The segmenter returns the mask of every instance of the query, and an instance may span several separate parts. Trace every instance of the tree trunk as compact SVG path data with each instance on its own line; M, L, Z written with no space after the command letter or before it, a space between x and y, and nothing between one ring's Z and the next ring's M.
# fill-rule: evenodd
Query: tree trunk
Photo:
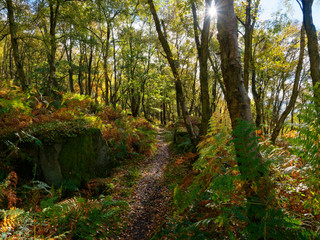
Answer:
M313 0L301 0L302 4L303 20L307 37L308 39L308 50L310 61L310 67L312 80L314 91L314 96L316 100L316 104L318 113L320 113L320 85L319 87L320 81L320 63L319 48L318 43L317 32L313 22L312 10Z
M140 93L134 91L133 87L131 90L131 99L130 97L131 106L130 104L132 115L133 117L137 117L139 114L140 104L141 96L140 98Z
M174 62L174 59L169 45L163 33L157 13L153 3L153 0L148 0L148 1L150 8L156 27L156 28L158 35L159 40L166 54L166 56L175 80L176 93L181 109L183 118L192 143L196 143L196 136L194 132L190 116L187 109L183 92L182 85L179 73L177 68Z
M192 91L192 95L191 102L189 110L190 115L192 113L194 108L195 102L197 96L196 91L196 86L197 74L198 64L197 64L198 62L195 63L194 74L193 78Z
M303 65L303 61L305 44L305 31L303 25L301 29L300 44L300 50L298 63L295 75L294 85L293 88L289 103L279 119L276 123L276 125L272 133L271 138L271 140L274 144L280 132L283 124L285 120L290 113L293 109L299 92L298 90L301 73Z
M92 69L93 53L93 46L91 42L90 50L90 54L88 64L88 69L87 86L87 95L90 96L91 96L92 92L92 78L91 73Z
M177 113L178 119L181 115L181 113L179 99L177 92L177 89L176 91L176 103Z
M69 50L66 41L64 44L65 51L67 58L69 66L69 71L68 69L69 77L69 83L70 91L73 92L74 92L74 88L73 75L74 74L73 67L72 56L73 52L72 51L73 47L73 43L71 37L69 39L70 43ZM70 28L71 30L71 27Z
M242 74L242 69L238 44L238 34L237 21L234 9L234 0L215 0L216 5L219 10L217 23L218 33L218 40L220 45L221 59L221 66L223 78L226 90L226 99L233 130L238 130L239 120L246 122L248 126L253 124L253 119L250 106L250 100L244 85ZM266 180L265 173L263 168L264 164L263 160L257 148L257 140L254 139L255 135L254 130L250 134L251 141L244 146L245 149L242 149L235 143L238 165L242 176L246 181L244 188L246 195L248 206L248 216L251 223L260 225L265 217L266 205L266 198L268 194L268 188L266 188ZM244 151L249 153L248 157L241 159L240 157ZM252 189L252 185L259 186L257 191ZM244 132L249 130L241 129ZM252 173L254 168L256 172Z
M80 91L80 95L82 95L84 93L82 81L82 69L83 65L82 64L83 58L82 45L80 41L80 54L79 63L78 82Z
M117 70L117 64L116 51L116 47L114 34L114 30L112 30L112 35L113 53L113 62L114 80L114 89L112 94L111 91L112 89L110 85L110 96L113 107L116 108L117 101L117 97L118 87L116 86L120 86L120 82L118 85L117 80L118 82L117 75L118 77ZM121 74L120 77L121 79ZM120 79L119 81L121 81Z
M57 0L56 6L54 10L53 1L49 1L50 15L50 21L49 48L48 58L49 68L49 79L47 83L46 91L46 95L51 95L52 91L52 86L53 86L57 87L56 76L55 77L56 69L55 63L56 47L57 49L56 42L56 35L55 37L56 32L57 20L59 11L60 1L61 0Z
M13 70L12 55L12 48L10 48L9 53L9 74L11 79L15 78L14 77Z
M3 69L5 77L8 78L8 67L7 63L8 57L8 51L9 53L8 48L9 48L8 45L8 38L6 37L5 39L3 52L4 56L3 54L3 60L2 65L3 63Z
M217 112L216 111L216 109L217 105L216 107L217 93L217 80L215 77L214 82L212 88L212 98L211 109L210 107L211 113Z
M249 81L249 74L250 68L249 70L251 57L252 45L252 35L253 29L251 26L251 6L252 0L247 0L246 13L246 18L244 27L245 27L244 41L245 45L244 52L244 73L243 71L244 84L247 91L248 91Z
M74 92L74 88L73 77L73 70L71 66L68 72L69 74L69 81L70 91L73 92Z
M7 38L5 38L3 49L2 64L2 73L7 79L7 67L5 66L7 66L6 62L7 58L6 54L7 56Z
M144 115L145 118L149 121L150 121L146 107L145 100L145 86L146 82L145 80L142 86L142 95L141 99L142 103L142 107Z
M210 117L210 109L208 79L207 63L208 61L208 47L210 27L210 23L211 17L209 13L210 8L213 0L206 0L205 12L205 16L201 33L201 43L198 31L199 31L198 26L199 26L198 21L196 9L194 2L192 4L192 9L193 15L195 40L197 47L199 60L200 70L200 84L201 96L202 116L201 125L200 129L199 136L206 135L208 129L208 125Z
M214 62L211 56L209 54L209 58L213 71L214 71L215 79L218 82L221 89L225 97L226 93L225 87L222 81L219 73L219 69L218 64Z
M109 44L111 32L110 26L108 23L107 30L107 38L105 43L105 48L103 54L103 65L104 69L105 85L105 90L106 92L105 97L105 101L106 105L109 105L109 82L111 83L108 73L108 64L109 48Z
M258 129L260 129L262 122L262 108L261 93L257 91L257 89L256 84L257 86L256 79L256 71L254 67L252 70L252 92L253 98L255 102L256 114L255 124Z
M252 60L252 42L254 26L256 22L256 18L260 3L260 0L255 0L254 9L253 15L252 13L251 15L252 9L252 0L247 0L246 11L246 17L244 25L245 30L244 39L245 48L244 49L244 73L243 71L244 84L247 91L248 93L249 85L249 78L250 68Z
M244 86L244 82L242 76L240 54L238 49L238 45L237 24L233 6L233 0L215 0L216 4L219 8L218 23L218 39L220 44L221 58L221 66L224 83L226 91L226 98L233 129L237 127L239 119L247 121L251 123L253 122L252 117L249 98Z
M166 114L167 116L166 111L166 103L164 100L162 104L163 119L163 124L166 125L167 121L166 122L167 117Z
M13 56L15 63L17 71L17 77L18 75L19 82L23 91L26 91L28 87L25 75L23 68L23 66L19 53L18 41L17 36L17 29L14 17L13 5L12 0L6 0L8 15L9 26L11 38L11 43L13 52Z

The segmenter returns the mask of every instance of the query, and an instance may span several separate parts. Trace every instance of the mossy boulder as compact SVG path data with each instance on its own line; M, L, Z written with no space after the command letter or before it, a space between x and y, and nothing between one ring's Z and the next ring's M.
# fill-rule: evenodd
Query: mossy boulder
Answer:
M77 186L83 185L91 179L95 177L103 177L107 176L110 170L115 164L110 153L107 145L101 134L100 129L90 129L85 132L75 137L62 139L57 139L56 142L49 145L46 144L41 147L38 161L39 161L44 178L47 183L56 186L60 185L64 182Z
M185 129L181 128L175 128L174 130L173 139L173 143L177 145L178 145L184 142L189 138L189 134L188 133Z
M85 185L91 179L97 177L107 177L110 171L116 164L116 162L111 153L108 146L99 129L95 128L81 128L81 131L74 131L74 134L62 135L56 135L53 139L52 134L42 135L36 135L36 139L41 142L33 141L23 142L19 144L20 152L18 159L11 160L10 165L14 167L15 171L21 176L26 179L36 178L56 187L63 185L70 185L75 188Z

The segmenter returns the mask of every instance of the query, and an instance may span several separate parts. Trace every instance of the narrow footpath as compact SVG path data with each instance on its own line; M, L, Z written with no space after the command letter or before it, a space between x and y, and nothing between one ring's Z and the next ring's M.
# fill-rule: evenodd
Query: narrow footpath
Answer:
M170 199L170 193L168 188L164 182L164 171L170 159L169 154L169 147L163 136L164 130L160 128L158 131L157 142L157 150L155 155L145 160L142 169L142 177L138 182L136 191L131 200L130 209L128 216L129 222L130 224L124 233L122 234L121 239L130 240L149 240L164 220L168 207L168 203Z

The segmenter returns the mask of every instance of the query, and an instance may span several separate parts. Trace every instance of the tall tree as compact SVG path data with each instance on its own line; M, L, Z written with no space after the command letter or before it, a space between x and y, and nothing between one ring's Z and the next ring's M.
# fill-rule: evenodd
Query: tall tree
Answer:
M201 95L202 115L201 126L199 135L206 135L208 129L208 125L210 117L210 105L209 98L208 75L208 48L210 28L210 23L211 17L209 11L210 7L211 9L212 0L205 0L205 14L203 23L203 27L201 31L201 40L200 42L199 30L199 26L196 7L194 2L192 2L192 9L194 25L194 30L195 40L197 48L200 66L200 83Z
M68 72L69 74L69 83L70 91L73 92L74 92L74 84L73 77L74 73L73 58L73 54L74 40L72 35L73 27L71 24L66 27L69 29L68 35L65 30L63 32L67 37L63 40L63 44L65 52L69 66Z
M238 34L237 21L234 9L234 0L215 0L216 6L218 10L218 19L217 23L218 33L218 40L220 45L221 59L221 68L226 91L225 99L226 99L233 129L236 130L239 124L239 119L249 124L253 124L253 119L250 106L250 101L246 90L244 84L242 73L242 68L238 44ZM262 191L254 191L251 186L254 184L258 184L264 182L264 172L251 172L260 169L256 166L264 166L263 160L257 148L256 139L243 147L246 149L242 149L235 144L237 156L241 156L244 151L249 152L248 157L240 161L238 157L238 163L241 174L246 181L244 188L248 204L248 216L251 222L257 224L261 224L265 214L266 206L265 197L267 193L268 189L259 189ZM255 137L255 132L251 132L251 137ZM242 129L243 133L244 132L249 130ZM244 165L243 161L246 161Z
M258 11L260 0L255 0L254 2L254 6L252 9L252 0L247 0L247 3L245 13L245 21L243 24L245 29L244 40L245 45L244 52L244 72L243 70L244 78L244 84L247 91L248 91L249 85L249 75L252 58L252 43L254 28L256 22L256 18Z
M99 32L96 36L99 41L101 46L103 61L104 80L105 90L104 99L107 106L110 102L112 93L111 90L111 79L109 71L109 63L108 61L110 52L111 44L110 40L111 36L112 29L116 18L122 11L123 5L127 3L123 2L118 2L110 0L107 1L103 0L98 0L93 2L95 2L97 6L98 17L97 19L99 27Z
M17 71L17 75L21 86L23 91L26 91L28 86L27 84L26 77L24 71L21 57L19 51L18 39L17 32L17 28L14 16L14 8L12 0L6 0L6 4L8 13L7 15L9 24L11 39L11 43L13 52L13 56L15 63Z
M221 58L221 66L222 72L226 93L226 99L228 106L233 128L236 128L238 124L238 119L244 120L249 122L253 122L249 98L244 86L240 56L238 48L238 37L237 30L238 32L236 17L234 11L233 0L228 0L224 1L220 0L215 0L217 9L219 9L218 16L218 21L217 25L218 29L218 39L220 44Z
M303 16L303 22L305 27L306 33L308 40L308 45L307 43L310 62L310 66L312 81L314 89L314 94L316 101L316 105L319 109L318 110L319 113L320 111L320 62L319 47L317 33L315 26L313 22L312 7L314 0L296 0L300 6L302 10Z
M48 59L49 67L49 77L46 88L46 95L51 95L53 85L57 86L56 77L56 65L55 61L56 55L57 46L56 35L56 30L60 5L60 0L49 0L50 19L49 24L49 47L47 55Z
M109 76L108 69L108 62L110 43L111 29L111 25L108 21L107 26L107 33L106 40L102 42L103 58L104 77L105 83L105 102L108 106L109 104L109 94L110 90L109 86L111 85L111 80ZM102 37L101 38L102 40Z
M93 60L94 56L93 56L95 44L95 40L93 36L90 36L89 40L89 49L90 47L89 54L89 58L86 54L86 58L85 58L87 65L87 74L86 85L86 89L85 94L91 97L93 84L92 79L92 68ZM87 50L87 48L85 49ZM87 51L85 52L87 53Z
M187 109L184 96L183 91L182 85L179 72L176 65L175 61L168 42L161 28L161 24L156 11L155 7L153 3L153 0L148 0L149 7L154 20L159 40L165 52L167 60L169 64L175 80L175 84L177 97L178 98L185 124L191 140L194 144L196 141L196 136L194 132L190 116Z

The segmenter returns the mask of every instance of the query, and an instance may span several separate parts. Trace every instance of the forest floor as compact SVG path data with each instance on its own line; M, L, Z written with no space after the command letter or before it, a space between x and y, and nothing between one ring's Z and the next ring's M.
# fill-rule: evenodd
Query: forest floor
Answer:
M125 231L122 234L120 239L132 240L139 239L139 240L150 239L164 220L169 209L169 204L171 197L170 191L168 187L165 183L165 170L170 160L170 154L169 145L164 138L165 130L159 127L157 138L157 149L154 155L144 160L140 165L141 178L136 185L136 190L133 194L129 203L130 209L127 215L127 221L129 224Z

